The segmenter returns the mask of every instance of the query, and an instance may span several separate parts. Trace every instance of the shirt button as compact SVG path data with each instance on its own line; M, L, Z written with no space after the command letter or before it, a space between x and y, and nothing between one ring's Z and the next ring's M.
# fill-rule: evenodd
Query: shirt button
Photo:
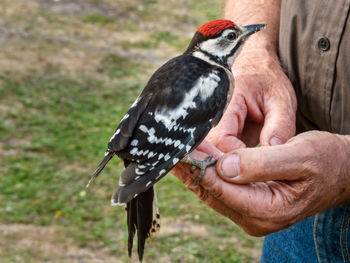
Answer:
M323 37L319 39L318 42L318 47L321 51L325 51L324 52L329 50L330 48L330 42L328 38L324 37Z

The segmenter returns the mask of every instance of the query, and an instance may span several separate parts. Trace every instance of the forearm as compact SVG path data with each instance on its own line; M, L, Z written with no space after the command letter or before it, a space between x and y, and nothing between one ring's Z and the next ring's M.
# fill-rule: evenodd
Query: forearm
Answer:
M338 173L340 174L339 179L338 177L340 187L339 192L339 196L338 200L335 200L337 204L345 204L343 203L349 204L350 202L350 135L334 135L338 138L337 142L338 142L337 146L338 150L337 150L332 153L336 156L335 160L340 160L339 164L334 165L334 169L339 169Z
M259 23L268 24L266 29L251 37L246 43L244 48L241 53L246 53L247 51L258 50L261 52L267 51L271 56L277 56L279 30L280 16L281 0L257 0L253 1L249 0L227 0L224 12L224 18L232 20L241 25L246 25Z

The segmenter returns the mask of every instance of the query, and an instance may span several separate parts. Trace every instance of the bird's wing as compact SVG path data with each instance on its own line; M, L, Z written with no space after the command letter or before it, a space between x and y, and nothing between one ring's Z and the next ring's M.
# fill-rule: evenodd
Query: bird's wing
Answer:
M127 113L121 121L110 140L109 141L108 148L105 154L104 158L99 165L92 176L87 185L87 187L97 178L108 162L112 159L116 152L118 152L122 150L128 145L130 138L133 134L134 129L141 115L147 106L149 101L153 94L149 94L147 95L138 97L132 105ZM125 164L129 164L127 160L125 160Z
M117 128L112 136L109 141L108 146L108 152L117 152L121 151L126 148L128 144L130 139L133 135L133 132L138 122L140 117L147 107L150 100L153 94L150 93L143 96L140 95L131 106L127 113L125 115L120 122Z
M129 163L120 178L119 187L113 195L111 204L119 204L126 203L158 181L174 167L184 156L192 151L204 138L211 128L221 117L226 103L229 80L224 70L209 66L196 58L189 56L180 56L170 61L158 70L152 77L140 97L140 103L147 94L152 94L151 98L141 105L137 102L129 111L129 115L123 119L119 127L120 131L110 142L109 149L115 151L118 156ZM135 116L139 119L132 119L131 113L132 108ZM179 62L183 65L180 71ZM120 140L119 135L124 135Z

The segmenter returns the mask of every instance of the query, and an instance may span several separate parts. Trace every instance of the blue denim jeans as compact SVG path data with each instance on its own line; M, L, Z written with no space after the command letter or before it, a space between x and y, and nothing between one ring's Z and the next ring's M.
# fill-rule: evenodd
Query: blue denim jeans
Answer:
M306 262L314 263L345 262L350 262L350 238L349 234L350 220L350 205L343 205L315 215L300 222L285 230L274 233L266 236L264 241L262 254L261 263L291 263L295 262L299 263Z

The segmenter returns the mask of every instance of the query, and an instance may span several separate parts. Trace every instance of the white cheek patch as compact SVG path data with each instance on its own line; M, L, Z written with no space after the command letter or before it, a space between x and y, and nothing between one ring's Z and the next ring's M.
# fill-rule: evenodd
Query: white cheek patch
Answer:
M233 42L232 40L230 44L224 46L219 43L224 40L229 33L234 32L233 30L226 30L220 37L206 40L199 45L199 47L201 50L210 54L221 58L226 56L230 54L230 53L237 44L239 39L239 37L234 41Z
M209 39L203 42L199 45L200 49L211 54L213 54L212 51L215 51L217 48L219 41L219 39Z

